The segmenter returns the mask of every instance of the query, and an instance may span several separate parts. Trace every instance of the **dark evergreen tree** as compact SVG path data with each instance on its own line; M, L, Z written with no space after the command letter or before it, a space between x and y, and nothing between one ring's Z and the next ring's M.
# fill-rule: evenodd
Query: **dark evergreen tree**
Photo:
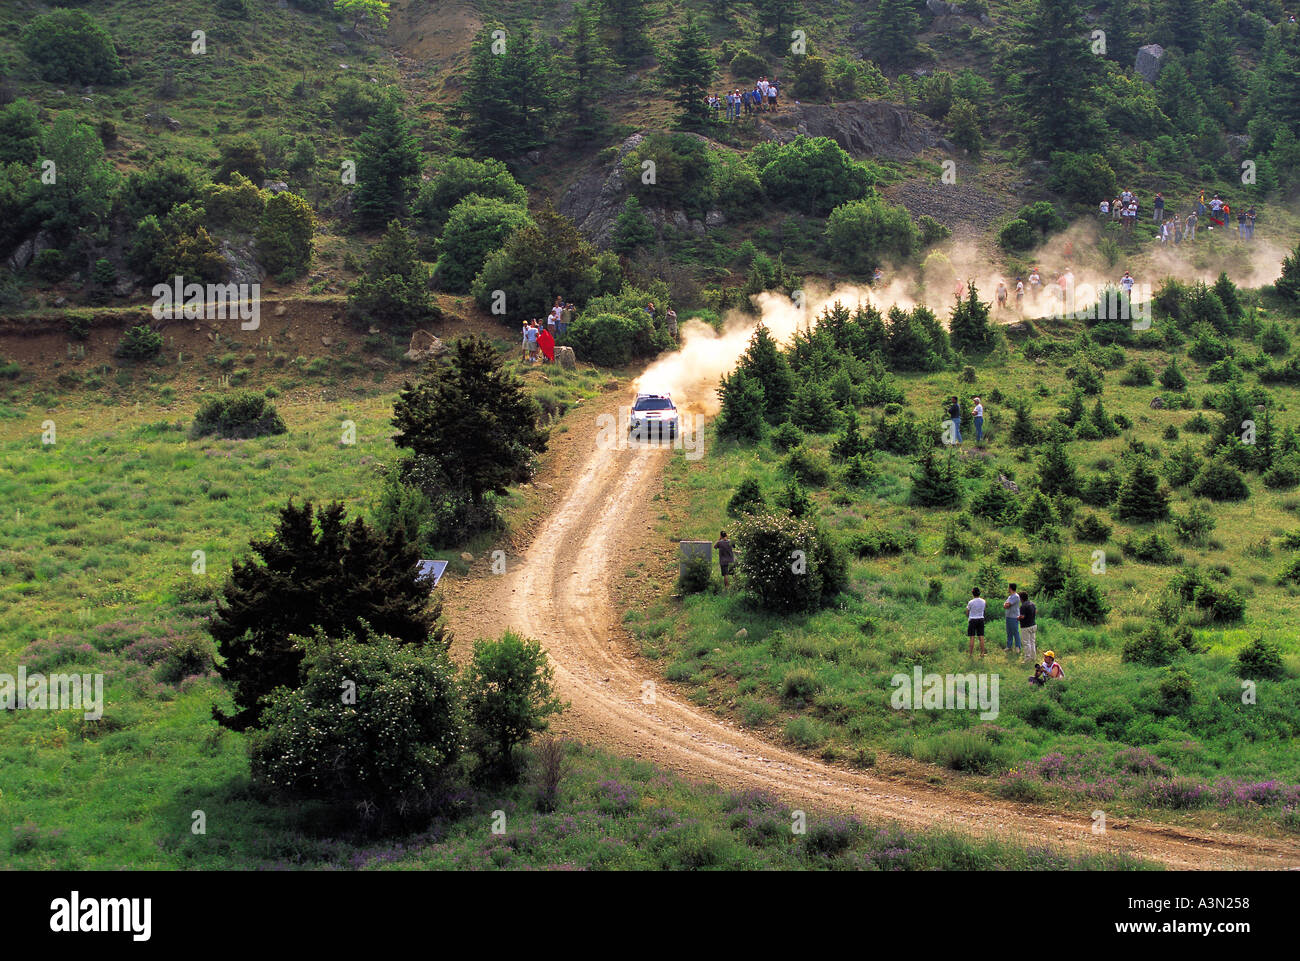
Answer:
M772 29L768 44L774 49L788 49L791 42L791 29L803 12L800 0L754 0L758 22L762 27Z
M687 18L662 67L663 83L671 91L678 110L675 121L678 126L688 129L698 129L708 121L707 95L717 73L717 64L706 32L692 13Z
M603 21L612 38L612 46L615 54L624 66L631 66L654 51L648 33L648 27L659 13L651 0L600 0L603 12Z
M964 300L958 301L952 311L949 329L950 342L953 349L958 351L974 353L984 352L992 347L994 341L993 332L989 325L990 303L981 302L974 284L970 282L967 296Z
M1133 68L1138 44L1136 40L1137 32L1145 23L1135 0L1105 0L1105 10L1100 25L1106 36L1106 56L1125 69Z
M1047 444L1043 449L1039 469L1039 488L1050 497L1059 493L1069 496L1077 496L1080 488L1076 466L1071 457L1064 443L1058 441Z
M766 325L760 324L755 331L746 352L742 357L737 366L758 381L763 390L766 415L769 422L775 424L784 420L788 412L795 388L794 378L784 355Z
M1189 54L1199 49L1203 40L1208 4L1203 0L1156 0L1153 4L1154 36L1156 41L1168 48L1177 48Z
M363 275L350 287L347 310L349 316L358 327L376 326L398 333L406 333L417 326L441 318L441 310L433 303L429 290L429 271L418 258L417 243L411 232L394 219L380 240L371 250Z
M565 136L581 141L589 141L599 136L608 126L609 114L603 105L606 101L615 64L600 34L598 14L589 0L575 5L573 19L564 34L570 46L561 59L560 71L564 77L564 105L568 120L565 129Z
M955 509L961 506L965 497L956 460L951 453L943 457L938 456L931 450L927 450L918 460L912 479L912 485L909 501L913 506Z
M534 455L546 449L546 433L538 428L539 408L518 379L502 368L496 349L479 337L462 337L455 340L449 364L429 368L425 378L416 384L406 383L395 405L393 423L399 432L394 439L396 446L412 450L417 459L431 465L455 489L467 492L476 507L481 507L486 493L504 494L508 485L530 477Z
M867 19L868 52L877 60L890 64L899 64L911 58L917 51L917 37L920 31L920 18L919 5L913 0L879 0L876 9Z
M223 661L216 669L229 686L238 711L230 716L214 706L213 715L222 726L239 731L260 726L266 698L277 687L297 688L302 682L303 649L292 641L292 636L310 637L317 628L332 637L367 634L362 622L377 633L415 644L435 643L446 649L451 639L438 623L442 605L430 601L428 584L417 577L418 550L399 529L384 534L358 518L347 524L344 506L335 502L316 512L310 500L301 507L288 503L271 538L250 542L253 556L234 562L209 626Z
M1152 468L1145 457L1135 456L1128 474L1120 485L1115 511L1117 517L1138 522L1147 522L1167 519L1169 515L1169 491L1162 486L1160 478Z
M420 152L409 121L403 116L395 96L384 97L380 107L356 142L356 185L354 193L354 208L362 226L373 227L407 215L409 197L420 166Z
M623 210L616 218L612 243L613 249L623 254L630 254L637 249L654 241L655 237L654 227L644 213L639 200L634 194L626 199Z
M742 368L737 368L730 374L723 377L718 390L721 406L718 424L719 435L742 439L757 440L762 436L766 412L764 391L761 383Z
M1035 0L1015 26L1017 43L1008 56L1013 93L1009 101L1020 121L1028 150L1034 157L1047 158L1056 150L1075 150L1088 145L1093 137L1094 100L1092 92L1097 76L1095 56L1090 49L1090 33L1082 18L1082 0Z
M555 109L555 84L547 46L527 30L494 40L487 29L471 47L471 65L460 97L448 113L460 126L463 141L478 153L498 158L514 157L548 144L548 123ZM503 52L494 52L493 45L502 43L506 44Z

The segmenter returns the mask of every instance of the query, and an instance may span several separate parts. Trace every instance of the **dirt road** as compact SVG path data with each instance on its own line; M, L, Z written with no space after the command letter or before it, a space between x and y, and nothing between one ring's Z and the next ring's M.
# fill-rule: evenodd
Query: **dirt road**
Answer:
M569 418L570 427L539 480L555 487L555 506L520 557L511 557L504 575L481 574L451 586L446 608L459 644L511 628L543 641L554 664L558 686L571 707L557 727L562 732L622 755L646 760L686 776L737 789L757 788L772 792L797 809L849 811L915 828L938 826L1026 844L1123 851L1179 868L1291 868L1300 866L1300 842L1211 833L1140 821L1111 822L1105 835L1094 835L1088 818L1029 807L966 791L903 781L836 767L779 747L722 720L678 696L635 651L620 625L619 585L624 583L629 553L646 540L658 513L651 504L666 459L681 452L596 449L598 411L594 405Z

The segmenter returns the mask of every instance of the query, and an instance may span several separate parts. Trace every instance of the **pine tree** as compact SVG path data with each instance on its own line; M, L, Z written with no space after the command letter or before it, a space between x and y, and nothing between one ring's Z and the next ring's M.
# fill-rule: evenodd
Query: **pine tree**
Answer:
M615 64L600 36L599 19L591 1L575 5L573 19L564 34L572 47L561 60L565 81L565 110L569 119L564 132L578 141L587 141L597 138L608 125L609 113L602 105L605 101Z
M794 378L784 355L766 325L760 323L752 336L749 346L737 366L758 381L763 390L766 415L769 423L776 424L785 419L794 393Z
M910 0L879 0L876 10L867 19L869 41L868 48L874 59L889 64L899 64L913 57L917 50L916 38L920 31L920 15L917 4Z
M912 476L912 485L909 503L919 507L939 507L955 509L961 506L965 496L956 462L951 453L941 459L928 449L918 460L916 469Z
M832 446L832 456L841 461L848 461L857 456L869 454L871 450L870 441L860 433L858 416L856 410L850 408L847 413L844 429Z
M612 243L613 249L623 254L630 254L637 249L654 241L655 237L654 227L644 213L638 198L633 195L626 199L623 210L616 218Z
M1143 456L1133 457L1132 467L1120 486L1115 509L1115 516L1139 522L1165 520L1169 515L1169 492L1162 485L1159 477Z
M1020 120L1026 142L1033 156L1046 159L1054 151L1079 149L1091 142L1093 132L1094 100L1092 93L1098 75L1095 58L1090 49L1090 32L1083 21L1081 0L1036 0L1016 26L1017 44L1009 54L1010 76L1014 85L1011 103Z
M461 96L448 113L460 125L462 140L478 153L498 158L509 158L546 145L549 141L547 125L555 106L555 86L547 47L527 30L495 41L487 29L471 46L471 64ZM502 42L506 44L503 52L494 52L493 46Z
M1156 41L1168 48L1177 48L1189 54L1199 49L1204 37L1204 26L1207 12L1205 0L1157 0L1153 5L1154 34Z
M1144 23L1134 0L1106 0L1106 8L1101 24L1106 36L1106 56L1126 69L1131 68L1134 64L1138 46L1134 38L1137 30Z
M603 22L614 37L612 47L623 66L631 66L654 51L648 35L648 28L658 15L658 11L649 0L600 0L603 10Z
M692 12L687 18L676 41L672 45L662 69L664 86L673 91L678 110L675 121L678 126L687 129L699 129L708 121L707 95L717 72L717 65L707 34Z
M354 194L354 208L361 225L374 227L407 214L409 197L414 179L419 172L420 152L409 121L403 116L395 96L387 96L357 142L356 186Z
M481 507L486 493L504 494L508 485L528 478L534 454L546 449L546 433L538 428L539 408L518 379L503 369L495 348L479 337L463 337L455 340L449 366L431 367L423 380L413 385L407 381L394 407L395 445L412 450L416 458L433 466L454 489L467 492L476 507Z
M718 390L721 406L718 424L719 435L742 439L756 440L762 437L765 414L765 398L762 384L743 369L738 368L730 374L723 377Z
M317 627L331 637L363 633L363 622L379 634L417 645L433 643L445 649L451 639L439 625L441 603L430 604L428 584L418 579L418 551L399 527L388 533L377 531L358 518L348 525L343 505L335 503L315 511L310 500L299 508L291 502L281 511L278 525L269 539L249 543L253 556L234 562L209 627L223 661L216 669L229 686L238 711L230 716L214 706L213 717L224 727L239 731L260 726L266 697L279 686L295 689L302 683L303 649L291 641L293 636L311 636Z
M824 382L813 380L805 380L796 389L792 401L790 414L791 420L796 426L813 433L825 433L834 429L838 420L838 414L828 388Z
M1050 497L1059 493L1075 497L1079 492L1079 481L1076 467L1065 445L1059 441L1047 444L1042 452L1043 456L1039 468L1039 488Z
M761 26L773 30L768 44L774 49L782 49L788 47L790 40L790 29L803 12L800 0L754 0L758 21Z
M991 304L981 302L978 296L978 291L974 284L970 282L967 297L955 305L952 312L949 328L950 343L954 350L974 353L986 351L993 346L993 332L989 326L989 316Z
M433 302L428 287L429 271L418 258L417 243L411 232L394 219L378 243L371 249L364 273L349 289L347 313L358 327L378 326L397 333L405 333L421 324L441 318L441 310Z

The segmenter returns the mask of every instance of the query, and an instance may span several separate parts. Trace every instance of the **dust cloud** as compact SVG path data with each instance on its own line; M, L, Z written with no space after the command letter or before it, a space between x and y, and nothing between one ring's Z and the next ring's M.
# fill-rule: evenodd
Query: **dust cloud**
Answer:
M851 309L862 303L873 305L885 313L895 304L906 311L927 304L945 324L958 297L959 285L973 281L983 301L994 303L993 320L1004 324L1051 315L1049 297L1031 298L1028 269L1017 274L996 265L992 248L963 240L936 246L920 266L886 268L876 286L833 285L811 280L793 299L780 292L766 292L753 298L759 316L735 310L725 316L720 330L696 319L685 323L680 332L681 348L656 360L637 380L638 392L670 393L679 407L712 417L721 408L716 391L720 379L734 368L759 324L765 324L778 342L786 345L794 333L816 323L824 309L838 301ZM1044 291L1068 271L1080 298L1071 304L1085 309L1084 290L1095 292L1117 284L1127 269L1135 279L1134 304L1143 303L1156 292L1166 278L1212 283L1222 271L1241 287L1256 287L1275 281L1289 249L1263 237L1243 244L1229 228L1199 229L1196 241L1168 247L1146 244L1134 251L1104 243L1097 221L1079 220L1019 260L1039 270ZM1008 309L998 311L994 292L1001 281L1008 289ZM1022 312L1016 310L1014 290L1018 278L1025 281L1026 291Z

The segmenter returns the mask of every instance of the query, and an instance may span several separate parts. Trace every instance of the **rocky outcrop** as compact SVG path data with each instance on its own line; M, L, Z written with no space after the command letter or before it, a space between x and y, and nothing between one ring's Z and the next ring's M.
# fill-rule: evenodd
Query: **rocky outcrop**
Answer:
M929 148L948 146L929 119L908 109L881 100L831 104L792 104L775 114L763 114L760 123L767 128L767 137L783 143L801 135L830 137L856 158L875 157L900 160L909 159Z
M1158 44L1151 44L1141 47L1137 52L1135 64L1135 70L1150 84L1154 85L1161 69L1164 52L1163 47Z
M262 276L251 244L235 244L222 240L219 247L220 253L227 263L227 282L250 285L258 282Z
M572 347L566 346L559 346L555 348L556 359L561 369L572 370L576 369L576 358Z
M418 330L412 334L407 353L403 354L406 359L419 362L431 360L446 352L448 348L438 337L426 331Z
M627 194L621 162L644 140L644 134L637 133L627 138L619 147L615 159L605 164L600 164L589 170L573 183L559 203L559 212L575 221L582 233L601 246L608 246L612 238L614 223L624 204Z

